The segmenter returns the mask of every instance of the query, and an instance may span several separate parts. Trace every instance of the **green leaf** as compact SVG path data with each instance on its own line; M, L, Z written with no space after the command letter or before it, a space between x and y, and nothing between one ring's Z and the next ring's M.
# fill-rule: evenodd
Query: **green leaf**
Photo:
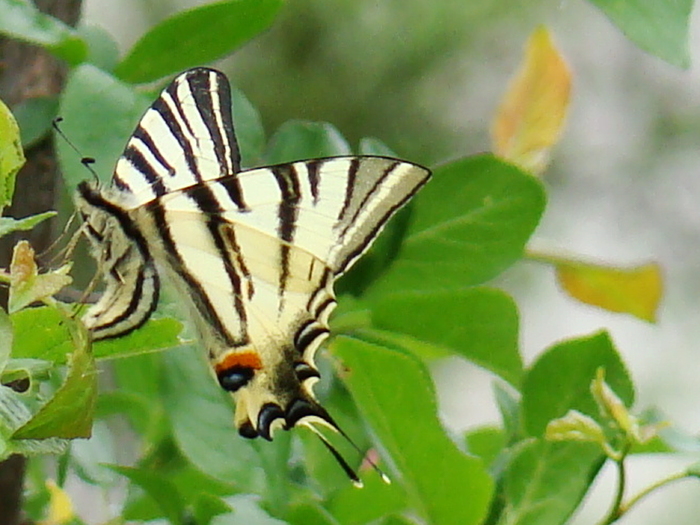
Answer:
M25 159L20 138L20 131L16 121L12 114L6 105L0 99L0 212L5 207L11 203L14 192L16 174L25 162Z
M73 350L70 332L66 323L66 316L56 308L48 307L29 308L12 314L11 318L14 329L14 338L12 354L14 358L21 359L27 358L34 359L41 359L61 364L66 362L68 356Z
M359 155L371 155L391 157L397 158L397 154L388 146L380 140L372 137L365 137L360 140L358 149Z
M503 427L510 443L520 440L522 438L520 406L520 399L517 394L518 393L507 387L507 385L496 382L493 387L494 393L494 397L503 421Z
M505 504L499 525L562 525L578 506L602 464L604 457L597 446L586 443L552 443L533 439L522 443L516 450L506 471L504 492Z
M503 450L507 443L507 436L503 429L492 426L488 426L470 430L465 436L465 440L467 451L479 457L488 465L492 464Z
M145 434L149 431L149 427L154 423L154 407L152 401L142 396L130 392L114 391L101 392L97 402L95 416L98 419L104 419L113 415L118 415L121 417L127 417L135 430L140 434Z
M265 156L267 163L276 164L308 159L351 154L351 148L338 130L330 124L326 123L292 120L283 124L270 139L267 152Z
M401 474L394 481L401 484L407 491L409 500L417 513L430 523L467 525L481 523L486 514L493 488L493 483L480 460L463 454L446 435L437 417L437 406L429 375L421 361L406 354L340 335L331 342L332 353L340 357L348 371L344 380L360 408ZM464 494L469 494L468 502L455 506L456 501L464 502Z
M76 323L71 329L75 350L70 356L68 364L69 370L63 383L47 403L26 423L12 434L13 439L43 439L54 437L70 439L91 437L92 420L97 396L97 378L95 364L90 348L86 331Z
M61 124L61 128L82 155L96 159L93 167L102 182L110 180L114 167L138 121L151 101L151 97L136 92L132 87L120 82L112 76L91 65L86 64L75 69L69 77L60 102L60 113L64 118ZM57 149L66 188L71 193L80 181L90 178L90 174L80 162L81 158L64 140L57 140Z
M141 471L156 472L161 476L166 476L170 483L178 491L181 506L187 509L186 514L188 519L196 518L196 525L206 525L214 516L231 512L231 507L219 498L236 493L231 484L215 480L198 470L180 454L170 436L162 433L149 440L150 446L145 457L139 461L138 467ZM121 516L127 521L149 521L163 514L157 507L151 497L144 498L136 495L130 499ZM184 520L189 525L190 521Z
M282 4L282 0L234 0L208 4L183 11L157 24L136 43L129 53L115 69L116 76L130 83L141 83L150 82L185 69L213 61L228 54L270 26Z
M217 516L228 513L231 513L232 509L230 506L218 497L207 493L202 493L195 501L193 511L194 520L197 525L209 525L213 519Z
M67 447L68 441L56 438L33 440L18 440L12 439L12 432L30 420L32 416L30 411L26 405L26 397L22 394L18 394L11 389L0 385L0 461L15 453L24 455L49 454L56 454L62 452Z
M421 340L441 347L450 353L459 355L495 373L516 386L520 383L523 367L518 347L518 314L513 300L501 290L483 288L421 292L405 291L379 296L370 302L372 309L372 322L379 328L407 334Z
M15 231L27 231L33 229L38 224L56 215L55 211L48 211L50 212L45 212L20 219L16 219L9 217L0 217L0 237L1 237Z
M65 323L65 317L58 309L50 307L40 307L27 309L14 313L11 317L15 332L15 340L13 346L13 358L43 359L58 364L64 364L72 348L70 333ZM151 319L141 328L121 338L96 342L93 347L93 355L95 359L119 358L159 351L181 344L178 335L182 327L179 321L168 318L162 319Z
M0 308L0 375L4 372L10 356L12 347L13 338L12 325L9 317L3 308Z
M392 515L386 517L380 521L377 525L416 525L416 522L404 516L400 515Z
M20 129L22 146L26 149L30 147L48 134L51 129L53 120L55 119L58 113L58 98L46 96L26 99L14 107L14 114Z
M289 510L285 518L285 522L291 525L341 525L338 521L320 506L309 501L295 504ZM347 522L341 522L345 525L348 525Z
M258 457L250 442L240 437L233 423L233 414L228 396L219 387L206 367L203 356L198 349L187 347L163 353L162 382L162 392L165 408L173 429L173 436L183 454L202 471L214 478L234 483L238 486L247 486L259 467Z
M259 165L262 161L265 147L265 134L259 112L251 103L244 93L231 85L232 110L236 133L236 137L241 155L243 167L251 167Z
M618 28L631 40L642 49L676 66L686 69L690 64L690 57L688 44L689 34L690 17L693 6L693 0L674 0L666 2L659 2L644 0L588 0L603 11Z
M432 178L415 198L411 224L398 257L389 269L368 293L376 295L406 290L421 292L440 290L453 290L478 284L496 276L521 256L524 246L537 224L544 209L545 198L542 186L534 177L490 155L481 155L454 162L436 169Z
M326 508L344 525L361 525L372 522L388 514L404 510L408 505L406 493L398 483L385 484L380 477L373 474L363 477L364 488L360 490L353 486L348 484L342 489L334 493L325 504Z
M217 516L212 520L211 525L286 525L286 522L273 518L264 510L260 506L257 500L258 498L251 494L242 494L226 499L235 510L233 513Z
M596 377L597 369L603 367L605 374L606 382L628 406L632 405L634 398L634 387L627 371L607 332L600 332L591 336L565 341L548 349L540 356L527 373L523 385L522 414L526 431L532 436L543 436L549 421L563 416L572 408L601 422L597 405L590 392L591 381Z
M35 7L34 3L23 0L3 0L0 4L0 33L15 39L40 46L72 65L76 65L85 60L87 53L87 46L75 30L54 17L42 13Z
M94 354L96 359L122 358L142 354L161 351L181 345L182 341L178 337L182 329L182 323L175 319L167 318L151 319L140 328L123 337L99 341L94 344Z
M89 54L86 61L96 66L100 69L111 72L119 61L119 49L117 43L109 32L103 27L91 25L86 25L81 23L77 30L88 46Z
M135 355L128 359L118 359L113 362L113 367L115 378L119 391L138 395L149 402L153 408L157 408L162 403L161 394L161 369L163 358L161 354L150 354Z
M133 483L142 488L157 504L163 513L163 517L167 518L172 525L184 524L185 509L183 500L175 485L171 482L167 476L150 470L147 471L142 469L115 465L105 465L105 466L127 478Z

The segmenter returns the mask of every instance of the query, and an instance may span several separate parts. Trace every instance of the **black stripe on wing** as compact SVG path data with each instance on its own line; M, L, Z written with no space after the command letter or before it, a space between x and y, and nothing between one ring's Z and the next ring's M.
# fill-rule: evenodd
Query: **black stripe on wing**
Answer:
M314 159L306 162L307 175L310 189L314 206L318 205L319 194L318 192L320 179L319 178L319 167L323 164L323 160L319 159Z
M186 190L186 194L193 200L199 209L206 217L206 225L212 240L222 261L227 275L231 284L234 304L233 305L240 320L242 334L246 334L247 316L243 302L242 279L233 260L235 256L244 275L250 283L250 275L245 265L241 265L239 260L240 254L232 249L226 242L232 238L225 239L222 227L226 223L220 218L224 210L209 186L205 184L200 184ZM235 243L235 232L231 231L232 236ZM237 340L236 345L244 344ZM248 295L252 292L249 286ZM217 315L212 311L213 316Z
M298 207L301 197L298 175L293 164L273 166L271 170L279 186L281 197L278 207L278 234L280 239L285 242L280 243L280 260L279 293L281 298L284 294L289 276L289 262L290 246L293 242L298 215ZM284 305L280 301L280 311Z
M355 190L355 185L357 174L360 164L360 158L351 158L347 174L347 180L345 186L345 196L343 204L339 211L337 219L339 221L343 220L351 204L353 195Z
M240 172L240 154L235 133L232 112L230 86L225 76L218 72L210 69L198 68L187 73L187 80L197 108L213 142L215 154L222 169L220 177ZM218 105L214 103L213 93L217 93Z
M124 151L123 158L129 162L131 166L141 173L149 184L156 197L160 197L167 193L167 189L164 184L162 178L157 172L154 166L152 166L138 149L132 144ZM126 183L120 179L116 174L113 179L116 185L121 189L125 188ZM151 150L156 152L158 150Z
M150 317L157 307L159 296L160 284L158 276L152 261L148 261L138 269L136 279L130 283L122 283L121 279L113 283L114 288L108 286L105 293L112 291L112 304L116 305L121 303L116 296L123 294L129 294L131 299L120 312L114 312L114 306L101 312L97 319L108 313L108 320L91 326L90 331L94 340L100 340L124 336L141 327Z
M166 159L150 133L141 125L139 125L134 132L133 138L141 142L148 150L169 175L171 177L176 175L175 169L171 163ZM134 146L130 144L127 148L127 152L129 148Z
M184 115L181 103L177 97L178 78L165 90L171 97L174 107L172 109L163 94L152 104L152 109L160 115L171 134L176 140L183 153L188 168L198 182L203 180L196 163L196 154L192 144L189 139L193 136L191 129L184 129L173 111L177 111L178 115L183 121L186 127L189 128L188 121ZM157 145L155 149L159 149Z
M216 331L226 345L235 346L246 343L237 340L229 331L218 316L214 307L199 280L189 269L181 256L171 233L171 227L166 218L166 211L160 202L154 201L147 208L154 223L155 228L158 233L170 260L169 264L178 278L182 280L190 294L190 299L198 313L206 324Z
M379 234L389 219L412 198L419 189L429 180L430 174L429 170L394 159L384 158L373 158L374 161L381 160L388 163L369 189L365 191L359 203L353 203L354 212L350 218L345 218L342 222L343 226L339 236L339 242L342 247L334 264L335 275L340 276L367 250ZM397 169L404 169L410 166L411 172L404 175L403 179L393 183L389 193L376 202L379 193L385 185L390 183L388 179L392 176ZM356 224L364 212L369 214L362 218L362 224ZM358 228L355 232L348 237L348 232L353 228Z
M197 68L188 71L177 77L161 94L144 114L127 144L113 177L113 186L122 192L139 195L136 201L128 201L130 206L146 203L167 193L188 187L196 183L236 175L240 170L240 155L234 129L230 86L224 74L211 69ZM241 210L245 208L238 179L234 177L228 181L227 189ZM140 194L144 187L150 188L151 192Z
M370 190L366 192L362 200L356 208L353 215L346 223L341 233L341 239L345 236L349 228L354 225L359 215L365 208L367 204L374 195L384 184L387 179L391 174L401 163L400 161L396 160L387 166L384 170L381 176L376 179Z

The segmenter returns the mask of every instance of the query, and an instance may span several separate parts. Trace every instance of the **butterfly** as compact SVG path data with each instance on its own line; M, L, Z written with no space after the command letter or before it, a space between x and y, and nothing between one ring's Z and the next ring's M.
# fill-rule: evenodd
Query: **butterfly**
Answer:
M235 424L242 437L272 439L274 429L321 423L343 433L315 397L311 387L320 377L313 355L329 334L329 317L336 304L333 284L370 246L388 220L427 182L431 173L423 167L396 159L377 156L352 156L321 158L243 170L234 129L229 81L220 71L196 67L177 76L145 112L118 160L110 183L106 188L86 180L78 185L75 202L104 282L104 293L82 318L95 341L124 335L143 325L157 307L162 279L173 284L195 327L220 386L233 395L236 403Z

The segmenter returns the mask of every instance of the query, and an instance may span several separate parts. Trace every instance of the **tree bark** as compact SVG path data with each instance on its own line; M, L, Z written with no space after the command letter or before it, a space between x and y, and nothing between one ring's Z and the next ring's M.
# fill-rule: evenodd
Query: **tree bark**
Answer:
M62 90L67 70L66 65L39 47L0 37L0 97L11 109L26 99L42 96L56 96ZM7 215L19 218L53 209L57 196L58 170L52 137L47 136L25 153L27 161L18 174L15 193L12 206L6 211ZM26 458L15 455L0 463L0 525L19 525L22 521L22 497ZM38 9L61 20L68 25L75 26L80 16L82 0L34 0ZM51 238L51 225L46 222L21 236L28 239L38 253L49 246ZM0 242L0 267L8 267L16 237L9 236Z

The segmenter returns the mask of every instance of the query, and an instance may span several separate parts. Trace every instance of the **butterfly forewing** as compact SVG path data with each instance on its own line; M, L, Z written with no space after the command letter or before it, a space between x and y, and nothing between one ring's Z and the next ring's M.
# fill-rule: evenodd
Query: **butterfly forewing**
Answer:
M182 74L165 89L160 96L145 113L128 142L124 152L118 161L112 181L113 189L119 193L118 198L124 207L133 208L151 201L170 192L240 171L240 158L232 121L230 88L226 78L219 72L200 68Z
M241 171L231 115L229 87L222 73L202 68L183 73L167 87L141 120L117 164L111 187L102 192L86 183L80 185L77 201L107 285L103 299L89 310L84 319L96 337L119 335L142 324L153 310L158 293L158 274L162 274L177 287L179 301L187 306L221 386L233 393L237 403L236 423L244 436L270 438L273 427L289 428L303 420L323 420L334 426L331 418L312 396L311 385L318 376L313 360L314 352L328 334L328 318L335 305L333 283L371 244L386 222L429 178L428 170L409 163L384 157L341 157L309 160Z

